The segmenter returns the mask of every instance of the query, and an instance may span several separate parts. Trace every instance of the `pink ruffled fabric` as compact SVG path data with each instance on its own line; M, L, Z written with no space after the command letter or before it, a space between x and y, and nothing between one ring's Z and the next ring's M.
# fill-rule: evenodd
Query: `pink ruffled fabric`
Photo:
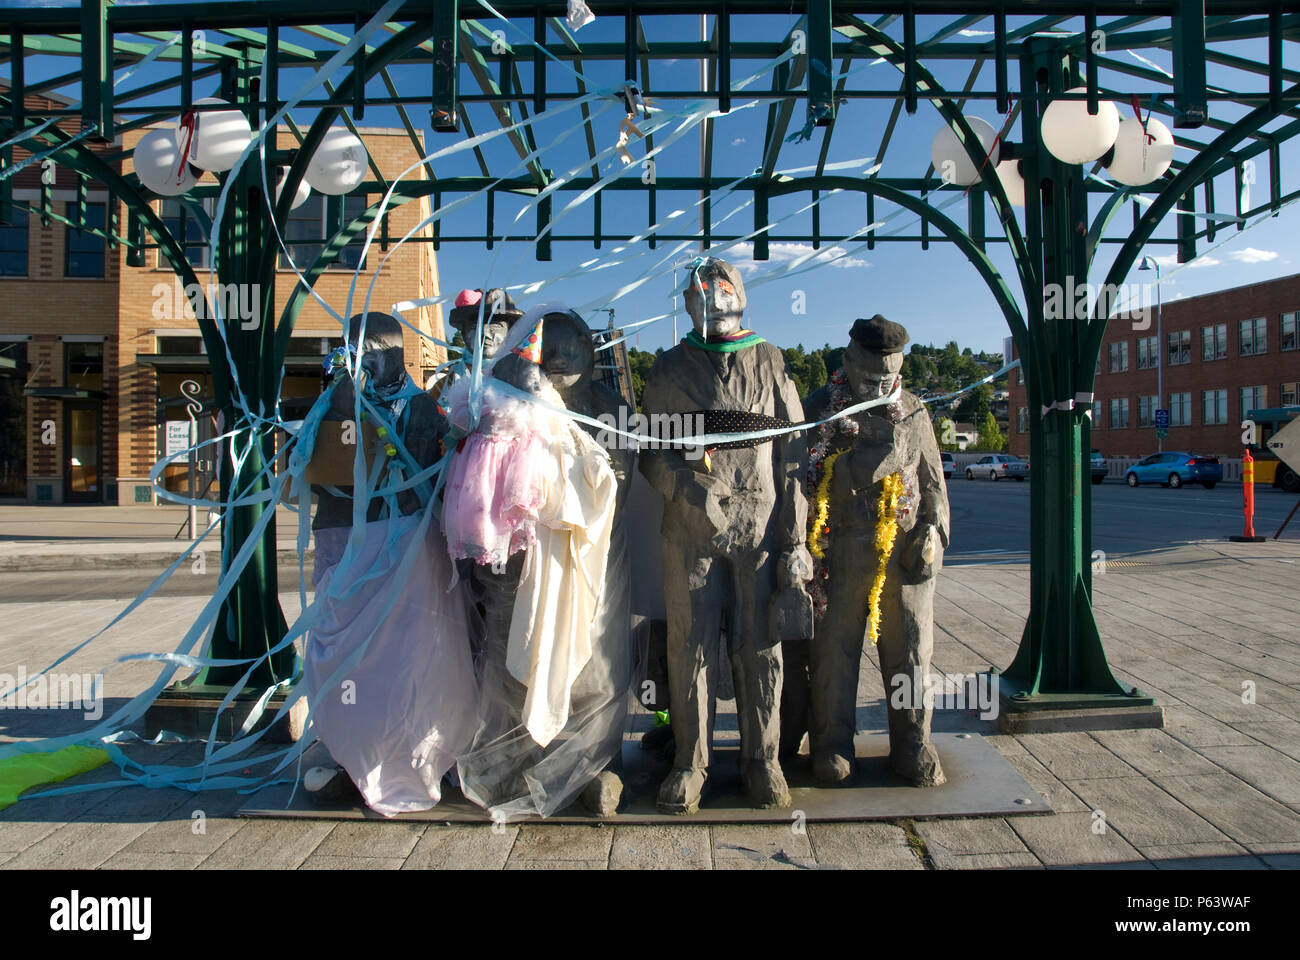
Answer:
M484 409L478 428L463 439L451 463L445 487L442 525L452 559L469 558L484 565L505 560L509 555L524 550L534 542L538 510L544 501L543 468L548 445L520 401L492 396L489 392L484 401L497 409Z

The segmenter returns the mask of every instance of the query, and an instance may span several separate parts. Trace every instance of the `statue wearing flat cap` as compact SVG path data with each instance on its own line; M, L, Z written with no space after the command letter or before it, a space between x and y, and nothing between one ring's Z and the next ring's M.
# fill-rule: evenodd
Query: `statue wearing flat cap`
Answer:
M840 782L853 773L857 689L862 648L868 639L876 645L887 696L891 767L907 782L919 786L939 785L945 779L929 735L932 706L923 695L933 647L933 600L936 577L948 539L949 511L939 449L925 406L914 395L901 389L902 350L909 339L905 328L878 315L854 322L841 370L804 402L807 419L815 422L860 402L892 396L894 400L833 421L811 431L805 485L809 501L809 548L816 560L812 591L816 623L809 649L807 678L788 676L787 684L808 682L809 732L814 777L823 782Z

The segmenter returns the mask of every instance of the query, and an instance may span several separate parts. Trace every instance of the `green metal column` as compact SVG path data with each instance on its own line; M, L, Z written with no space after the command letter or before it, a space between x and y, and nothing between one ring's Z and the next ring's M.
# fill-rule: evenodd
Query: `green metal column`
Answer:
M1038 710L1153 706L1153 699L1123 688L1111 674L1091 608L1091 484L1084 468L1091 430L1087 419L1097 354L1084 349L1088 314L1076 315L1076 290L1088 281L1087 210L1083 167L1061 163L1043 146L1038 133L1042 113L1052 96L1083 82L1076 67L1051 45L1031 40L1032 55L1021 60L1027 244L1042 296L1028 304L1029 355L1023 358L1030 411L1031 469L1031 608L1018 652L999 682L1005 710L1015 713ZM1050 383L1036 382L1035 369L1050 374ZM1044 296L1054 294L1047 302L1061 309L1044 310Z
M255 155L242 168L231 189L217 245L217 275L223 289L240 291L241 300L254 303L254 320L244 321L237 314L222 317L240 390L251 412L271 416L282 373L275 351L274 270L258 274L263 249L270 241L261 174ZM279 643L288 629L279 605L276 560L276 524L273 516L219 613L209 656L218 659L245 659L258 656ZM238 430L235 447L248 452L236 470L229 454L222 457L220 485L222 500L251 498L270 489L269 477L259 475L274 456L275 435L262 424L256 436L230 390L217 397L227 430ZM275 510L275 504L255 503L227 510L222 523L223 572L246 543L266 510ZM291 646L261 663L250 678L249 685L262 688L293 676L295 654ZM257 66L246 60L227 73L223 98L244 105L257 100L252 90ZM248 668L244 666L204 668L198 682L204 686L227 686L238 682ZM256 129L259 118L248 108L250 122ZM274 167L269 182L275 183Z

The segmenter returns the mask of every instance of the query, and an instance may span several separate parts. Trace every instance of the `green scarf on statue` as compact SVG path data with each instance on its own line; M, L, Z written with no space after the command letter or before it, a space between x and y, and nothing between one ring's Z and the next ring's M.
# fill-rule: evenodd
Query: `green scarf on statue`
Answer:
M687 345L699 349L723 353L739 351L766 341L751 330L740 330L736 333L723 338L717 341L708 341L693 328L681 342Z

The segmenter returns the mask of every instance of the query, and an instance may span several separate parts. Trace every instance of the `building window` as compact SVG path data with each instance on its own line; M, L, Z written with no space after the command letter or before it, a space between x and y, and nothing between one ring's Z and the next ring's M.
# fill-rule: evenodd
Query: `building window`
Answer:
M1122 429L1127 428L1129 416L1129 403L1128 398L1117 398L1110 401L1110 407L1109 428L1114 429Z
M1169 398L1170 426L1191 426L1191 392L1181 392L1179 393L1170 393Z
M201 355L205 353L204 342L201 336L159 336L157 340L157 352L161 355Z
M1137 339L1137 369L1152 369L1158 366L1158 354L1159 346L1157 337L1153 336Z
M101 278L105 276L106 262L106 243L104 238L68 225L66 229L65 250L65 277L78 277ZM87 203L83 225L87 229L106 230L106 203ZM68 221L76 220L77 203L68 202L64 211Z
M1285 406L1298 404L1297 393L1297 382L1281 383L1280 403Z
M1209 361L1226 358L1227 352L1226 323L1202 327L1202 361Z
M1147 428L1154 427L1154 412L1158 407L1159 399L1158 395L1139 396L1139 405L1138 428Z
M1248 411L1259 410L1267 407L1266 386L1254 386L1241 388L1241 415L1244 420L1248 415Z
M1191 343L1191 334L1190 330L1170 332L1167 336L1168 355L1167 362L1170 366L1190 363Z
M1109 372L1114 373L1127 371L1128 367L1128 342L1126 340L1115 343L1109 344Z
M297 209L290 212L282 234L297 269L305 273L324 249L323 241L332 237L339 225L328 223L328 205L323 195L314 193ZM364 233L361 238L350 243L329 267L333 269L364 269L360 256L364 241ZM346 226L368 208L368 197L363 194L342 196L342 225ZM288 259L281 252L280 265L282 269L291 269Z
M0 276L24 277L28 275L29 217L26 208L10 207L8 211L9 223L0 224Z
M196 214L192 205L173 198L166 198L161 202L160 217L170 232L183 246L186 258L191 265L197 268L206 268L210 266L210 247L202 222ZM203 208L210 218L213 208L213 198L204 198L202 202ZM158 255L158 267L170 267L161 250Z
M1095 429L1100 429L1102 426L1102 405L1101 401L1093 401L1091 407L1092 416L1091 419Z
M1202 391L1203 417L1203 425L1218 425L1227 423L1227 389Z
M1025 433L1029 432L1029 410L1025 407L1019 407L1017 411L1017 428L1019 433Z
M1247 356L1261 355L1267 353L1266 318L1260 317L1241 321L1239 325L1239 356Z
M65 371L65 386L98 392L103 389L104 357L104 344L100 342L64 342Z
M1300 318L1300 312L1282 313L1280 327L1280 351L1291 351L1300 348L1300 336L1297 329Z

